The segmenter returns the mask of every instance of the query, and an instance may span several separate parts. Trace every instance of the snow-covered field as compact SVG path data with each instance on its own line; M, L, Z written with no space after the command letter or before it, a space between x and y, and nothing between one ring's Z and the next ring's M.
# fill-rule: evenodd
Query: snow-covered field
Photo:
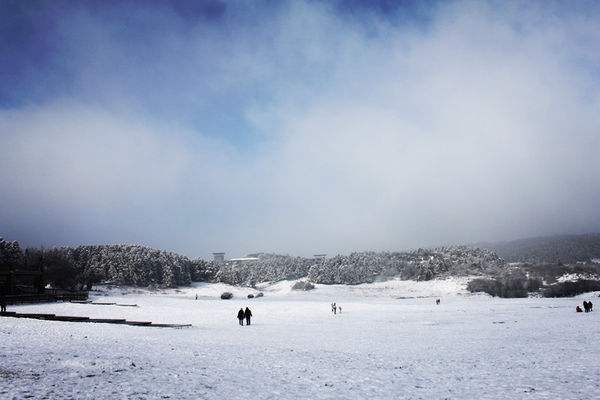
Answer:
M465 292L462 279L419 283L396 281L354 286L320 286L312 292L290 292L291 281L261 287L265 297L246 300L246 295L258 291L219 284L199 284L191 288L158 292L111 289L95 296L94 300L139 304L139 308L62 303L12 307L16 311L119 318L170 323L193 323L193 328L174 329L0 318L0 398L83 399L417 399L600 399L600 312L575 314L574 306L593 295L567 299L496 299L481 295L472 296ZM240 327L235 316L240 307L248 305L254 313L253 325ZM329 304L334 301L343 307L343 314L332 315ZM235 293L233 300L220 300L217 295L226 290ZM434 305L439 296L442 305Z

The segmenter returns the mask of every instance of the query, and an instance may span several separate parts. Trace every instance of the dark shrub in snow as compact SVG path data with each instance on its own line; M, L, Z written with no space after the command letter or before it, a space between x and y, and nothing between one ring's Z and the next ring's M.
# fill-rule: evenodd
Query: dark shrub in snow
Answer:
M255 297L259 298L257 297L262 297L265 295L261 292L258 292L260 293L257 293Z
M478 278L470 281L467 286L467 290L473 293L478 292L483 292L491 295L492 296L497 296L497 287L496 289L497 282L493 279L488 279Z
M220 297L222 299L229 299L233 298L233 294L230 292L223 292Z
M306 291L311 290L315 288L315 286L309 282L303 281L297 281L292 287L293 290L302 290Z
M255 297L254 294L249 294L248 293L247 298L254 298Z
M596 291L600 291L600 280L587 280L583 279L585 280L569 281L554 284L549 286L542 292L544 297L569 297L577 295L588 292Z
M540 290L541 283L540 279L530 278L521 270L513 270L492 279L475 279L469 282L467 289L471 292L484 292L494 296L506 298L511 298L528 297L528 292Z

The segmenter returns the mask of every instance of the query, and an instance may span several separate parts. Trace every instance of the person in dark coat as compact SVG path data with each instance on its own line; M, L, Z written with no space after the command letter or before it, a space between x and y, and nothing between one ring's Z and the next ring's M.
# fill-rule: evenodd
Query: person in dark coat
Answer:
M583 304L584 312L588 313L586 312L590 311L588 309L588 305L587 301L584 301Z
M578 313L582 312L582 310L578 304L576 307L576 312Z
M590 312L593 311L593 305L591 301L588 301L588 307Z
M4 289L3 287L0 287L0 312L6 312L6 298L5 294Z
M251 323L252 312L251 311L247 306L244 312L244 316L246 320L246 325L250 325Z
M244 311L241 307L240 310L238 312L237 317L241 326L243 326L243 322L245 315Z

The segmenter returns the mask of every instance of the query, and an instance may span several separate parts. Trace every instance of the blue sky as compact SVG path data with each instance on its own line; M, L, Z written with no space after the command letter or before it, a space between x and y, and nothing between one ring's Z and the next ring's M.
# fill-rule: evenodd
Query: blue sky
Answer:
M447 243L510 239L523 236L600 230L599 123L600 8L595 2L283 1L189 1L5 1L0 3L0 136L5 144L0 150L1 199L0 235L30 245L135 242L198 256L221 250L233 255L259 251L305 254L406 248Z
M272 78L265 74L234 85L210 85L214 75L238 74L223 69L235 56L240 40L267 58L281 56L270 52L267 43L285 27L269 25L292 7L284 2L226 2L212 1L7 1L1 4L2 43L3 57L0 66L0 74L3 84L0 90L0 104L11 107L42 103L58 97L77 97L91 103L111 102L119 88L125 91L124 96L143 112L184 120L206 133L225 138L241 149L260 141L261 131L245 118L244 109L272 101L272 88L264 83ZM377 34L377 23L404 23L424 26L435 2L394 1L345 1L323 2L308 2L337 16L367 33ZM309 65L301 65L301 58L289 61L273 59L274 68L282 67L289 84L307 86L307 91L320 86L326 80L329 64L315 60ZM191 38L206 49L200 61L181 46L191 45Z

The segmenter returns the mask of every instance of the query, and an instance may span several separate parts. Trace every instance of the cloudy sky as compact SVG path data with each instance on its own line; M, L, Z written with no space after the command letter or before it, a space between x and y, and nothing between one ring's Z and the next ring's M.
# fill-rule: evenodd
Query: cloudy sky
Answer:
M448 243L502 240L537 235L600 231L600 4L593 2L256 1L35 1L3 0L0 7L0 236L29 246L104 243L140 243L196 257L209 257L211 251L226 251L230 257L260 250L304 255L362 250L392 250Z

